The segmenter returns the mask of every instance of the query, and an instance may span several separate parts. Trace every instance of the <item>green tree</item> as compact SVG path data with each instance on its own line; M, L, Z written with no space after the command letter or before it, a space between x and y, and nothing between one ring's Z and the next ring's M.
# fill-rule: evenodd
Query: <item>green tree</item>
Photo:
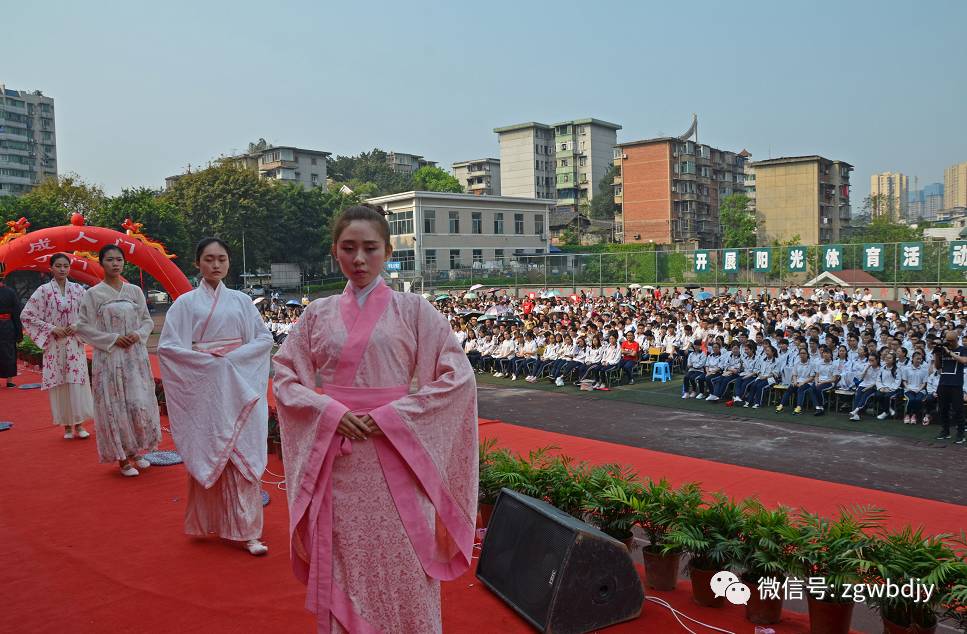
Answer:
M102 189L98 186L86 183L78 175L70 173L56 178L45 179L33 189L20 197L4 197L4 202L0 204L4 221L18 218L24 215L30 221L32 231L44 228L68 224L71 214L78 212L89 218L96 215L107 199Z
M862 215L871 219L884 218L891 221L899 217L898 201L897 198L883 194L872 194L863 199L862 210Z
M226 241L232 251L234 260L230 273L231 279L236 280L242 271L243 253L243 235L245 239L245 257L249 271L267 269L278 240L287 241L294 236L279 233L281 201L278 189L254 172L225 163L184 175L162 196L165 200L183 213L188 229L189 244L193 244L205 236L216 236Z
M432 166L424 166L413 173L413 186L415 190L424 191L462 193L463 189L460 183L456 178L440 168Z
M613 220L618 207L614 201L614 187L613 182L618 170L612 164L598 183L596 192L590 203L589 212L589 218L596 220Z
M355 191L360 191L360 183L372 183L368 196L377 196L413 190L412 180L408 175L395 173L387 161L388 157L386 152L377 148L369 152L363 152L355 156L345 156L327 157L327 173L336 183L346 184ZM356 182L355 187L348 183Z
M869 224L859 229L848 239L846 243L888 243L910 241L919 241L922 237L922 228L913 228L907 225L891 221L888 215L879 215L873 217Z
M192 275L195 270L193 264L194 257L193 246L189 239L189 233L186 219L181 209L177 207L159 191L144 187L133 189L124 189L120 195L107 199L102 207L90 216L88 223L124 232L121 224L128 218L143 225L142 232L165 245L168 252L177 256L174 261L187 275Z
M723 198L720 204L720 221L723 231L723 246L727 248L748 248L756 245L756 222L755 213L750 208L750 199L744 194L732 194Z

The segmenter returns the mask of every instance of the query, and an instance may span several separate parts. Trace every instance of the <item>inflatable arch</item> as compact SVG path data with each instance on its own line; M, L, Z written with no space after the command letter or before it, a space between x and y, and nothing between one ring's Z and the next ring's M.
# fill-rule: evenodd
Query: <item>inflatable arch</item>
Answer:
M123 233L112 229L85 225L83 217L75 213L69 225L53 227L27 233L28 224L23 218L16 227L10 222L11 229L0 243L0 264L6 273L23 269L49 271L49 257L56 253L97 252L105 245L112 244L121 247L127 262L139 267L157 280L173 300L180 295L192 289L190 282L171 260L172 256L165 252L163 245L152 241L139 231L141 225L131 225L130 219L123 225L136 227L134 232ZM71 277L87 284L97 283L103 279L103 269L96 263L85 258L71 255Z

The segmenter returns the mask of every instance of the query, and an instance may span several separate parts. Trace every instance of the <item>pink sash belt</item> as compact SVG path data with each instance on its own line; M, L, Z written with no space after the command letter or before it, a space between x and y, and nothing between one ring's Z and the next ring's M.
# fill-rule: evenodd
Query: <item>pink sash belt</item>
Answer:
M332 471L335 458L352 454L352 442L334 430L315 484L315 490L308 514L309 524L307 534L310 543L302 542L309 551L310 569L308 574L306 608L317 615L318 632L329 632L331 628L330 618L326 612L331 612L348 631L368 633L379 631L357 614L348 596L333 583L332 570ZM382 388L368 388L340 386L329 384L324 387L324 393L344 405L355 415L362 415L400 398L408 394L408 386L398 386ZM386 442L383 437L373 437L371 441L384 441L377 444L377 449Z

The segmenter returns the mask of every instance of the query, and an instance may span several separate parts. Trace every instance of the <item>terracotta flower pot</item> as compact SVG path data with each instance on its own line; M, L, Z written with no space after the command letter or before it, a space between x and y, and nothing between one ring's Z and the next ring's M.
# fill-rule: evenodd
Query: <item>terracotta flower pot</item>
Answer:
M881 615L884 630L884 634L934 634L937 628L937 624L927 627L922 627L914 624L909 626L900 626Z
M746 619L755 624L764 625L780 623L784 599L781 593L778 598L774 598L762 599L758 586L758 579L753 580L746 578L741 579L751 589L751 594L748 602L746 605Z
M487 528L493 511L494 505L487 503L479 503L480 528Z
M674 590L677 585L680 562L680 553L666 555L658 554L650 551L646 548L643 552L646 582L648 587L657 590Z
M827 602L816 599L810 594L807 599L810 621L810 634L849 634L852 615L855 604L854 602Z
M716 597L711 587L711 583L712 577L719 571L702 569L689 565L689 574L691 581L693 599L700 605L707 607L719 608L723 606L725 600L724 596Z

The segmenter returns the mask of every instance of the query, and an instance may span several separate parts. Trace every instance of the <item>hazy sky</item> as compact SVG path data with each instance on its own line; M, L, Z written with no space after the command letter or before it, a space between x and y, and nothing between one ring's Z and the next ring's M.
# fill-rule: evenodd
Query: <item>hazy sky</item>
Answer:
M747 148L755 159L815 153L853 163L853 207L858 211L872 172L898 170L924 184L942 180L944 167L967 159L967 3L962 0L794 2L607 2L533 1L439 2L214 1L116 2L6 2L0 11L0 81L9 88L39 90L55 98L60 172L72 171L114 193L131 186L162 187L164 177L242 148L260 137L272 142L351 155L375 147L425 155L447 169L453 161L500 155L493 127L534 120L546 123L591 116L621 124L620 141L683 133L696 111L701 142L736 151Z

